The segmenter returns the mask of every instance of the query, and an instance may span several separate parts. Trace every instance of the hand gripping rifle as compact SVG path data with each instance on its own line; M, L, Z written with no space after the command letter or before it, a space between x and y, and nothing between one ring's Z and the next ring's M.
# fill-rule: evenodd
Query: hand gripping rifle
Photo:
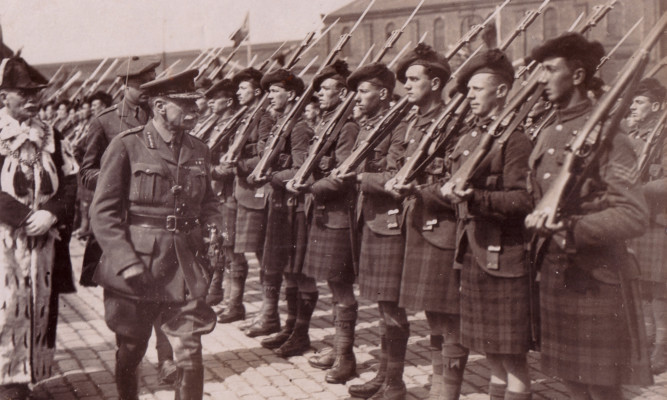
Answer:
M632 98L633 86L640 78L649 58L649 52L658 40L667 25L667 14L663 14L657 23L646 36L635 53L621 71L617 80L609 90L598 102L592 113L574 140L566 149L562 167L552 184L537 204L534 211L526 218L528 228L556 230L560 229L562 225L563 209L570 196L577 191L589 172L590 167L592 166L613 138L618 129L618 125L624 113L618 110L625 110ZM607 121L608 116L613 107L617 109ZM618 97L621 97L620 105L616 106Z
M258 117L260 110L265 109L268 103L268 93L265 93L248 115L244 115L238 125L238 129L234 130L234 126L230 126L230 134L235 131L235 136L227 151L221 159L221 163L231 164L235 164L238 160L248 138L251 133L252 122ZM308 47L314 35L311 31L305 38L289 60L286 65L286 69L292 69L300 59L305 52L312 47ZM212 148L217 147L221 140L212 143ZM225 134L223 129L221 137ZM304 68L303 72L308 68Z
M504 143L523 120L542 96L544 85L538 83L542 68L534 68L532 73L521 86L518 93L511 98L500 114L490 126L475 149L443 187L443 190L451 188L454 193L463 193L474 174L479 164L490 151L494 142ZM595 12L579 30L579 33L584 34L593 27L606 15L617 0L613 1L603 6L597 6Z
M262 155L258 164L248 178L260 183L265 180L270 169L274 161L284 147L287 137L302 114L311 97L314 92L314 85L312 81L300 97L276 132ZM315 76L324 68L333 62L335 58L342 49L347 43L376 0L372 0L366 8L350 31L342 35L337 44L328 55L316 73Z
M415 178L418 173L425 168L438 153L442 146L447 146L453 138L455 132L459 130L460 124L468 111L469 106L464 94L458 93L452 97L443 111L429 127L427 131L422 137L414 153L409 157L404 165L399 169L392 182L394 187L401 187L406 185ZM544 10L551 0L545 0L537 9L527 11L523 19L498 48L505 51L515 39L529 27ZM450 80L457 76L463 68L481 49L481 47L471 54L466 60L456 71L451 74Z
M355 91L349 91L346 97L340 105L331 119L323 131L321 135L319 135L311 146L307 157L302 165L291 180L287 186L297 188L303 186L312 173L322 157L326 154L335 141L342 128L347 121L352 112L354 107ZM394 30L387 39L382 49L375 56L371 62L380 62L387 53L395 44L399 39L408 25L426 0L422 0L416 7L400 29ZM365 62L366 58L370 53L370 48L369 50L357 68L361 68Z

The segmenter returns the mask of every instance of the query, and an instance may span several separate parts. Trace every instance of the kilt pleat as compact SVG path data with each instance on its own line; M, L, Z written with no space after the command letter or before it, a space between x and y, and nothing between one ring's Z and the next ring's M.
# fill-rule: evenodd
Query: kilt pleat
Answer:
M473 258L471 254L467 253L464 259L464 263L461 275L461 295L460 304L462 344L471 349L482 353L503 354L523 354L529 350L530 340L530 310L529 277L509 278L494 277L483 270Z
M303 270L304 274L317 280L323 280L344 283L353 283L355 279L353 263L353 259L350 233L349 229L329 229L314 221L310 227L306 252Z
M266 229L261 267L265 273L274 274L282 274L286 267L289 260L289 255L292 248L292 227L289 222L287 207L277 208L270 205L268 213Z
M547 254L541 268L540 295L541 327L541 366L544 373L567 380L594 385L617 385L623 383L623 368L629 355L630 340L623 308L620 286L603 283L590 278L595 288L582 293L574 290L566 284L564 277L568 262L563 254Z
M399 305L410 310L429 311L451 314L459 314L460 310L459 298L460 271L453 268L454 260L454 249L441 249L426 241L411 221L411 216L409 212L406 224L406 239L405 258L400 293Z
M234 247L234 252L239 253L260 253L263 251L266 226L266 210L255 210L244 207L239 204L237 209L236 228L236 235Z
M289 257L289 259L285 273L297 274L302 273L303 269L304 261L307 249L308 239L308 228L306 216L304 212L295 212L294 223L292 227L292 234L293 242Z
M643 236L629 241L628 245L634 252L637 258L640 269L640 279L655 282L667 282L667 228L660 226L651 226Z
M361 296L371 301L389 301L398 302L400 293L405 247L405 239L403 235L388 236L375 233L365 224L363 230L359 266L359 285Z

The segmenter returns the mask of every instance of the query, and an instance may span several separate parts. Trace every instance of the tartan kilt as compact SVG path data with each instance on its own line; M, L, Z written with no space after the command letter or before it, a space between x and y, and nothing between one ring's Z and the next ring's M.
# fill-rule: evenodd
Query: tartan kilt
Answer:
M308 239L308 226L305 212L297 211L295 214L294 226L292 232L292 236L294 239L292 250L290 254L289 261L284 272L292 274L300 274L303 270L304 261L307 249Z
M643 236L633 239L628 242L628 246L633 250L638 261L640 269L640 279L645 281L660 282L667 282L667 228L660 226L651 226Z
M451 314L459 314L460 310L459 298L460 271L453 268L455 249L443 249L435 246L424 239L411 221L411 213L408 213L408 219L405 224L406 230L406 239L404 267L400 292L399 306L407 309L419 311L428 311Z
M262 270L267 274L300 273L302 269L307 243L307 228L305 212L295 212L293 222L290 219L288 207L282 207L278 208L270 207L269 210L268 218L262 263Z
M308 242L303 271L306 276L311 277L317 280L323 280L340 283L354 283L355 277L351 241L351 234L349 229L329 229L319 223L315 222L311 224L309 233Z
M405 239L403 235L388 236L375 233L364 223L362 238L359 266L359 284L361 296L371 301L389 301L398 302L400 291L405 248Z
M623 366L628 365L630 341L622 300L620 285L606 284L590 278L595 288L584 293L575 291L566 284L564 277L568 264L567 257L561 253L547 253L542 264L540 286L541 336L541 369L543 373L566 380L592 385L608 385L633 384L626 380Z
M461 330L461 343L466 347L478 352L496 354L523 354L528 352L531 342L529 276L514 278L504 278L492 276L482 269L473 259L472 255L469 251L464 257L463 268L461 272L461 296L460 300Z
M266 225L266 210L256 210L247 208L239 204L237 209L236 226L236 232L234 246L234 253L254 253L259 254L263 251Z
M226 203L222 203L224 204L220 204L220 210L222 218L222 228L223 246L229 247L233 247L235 242L236 232L236 228L237 208L235 203L232 207Z

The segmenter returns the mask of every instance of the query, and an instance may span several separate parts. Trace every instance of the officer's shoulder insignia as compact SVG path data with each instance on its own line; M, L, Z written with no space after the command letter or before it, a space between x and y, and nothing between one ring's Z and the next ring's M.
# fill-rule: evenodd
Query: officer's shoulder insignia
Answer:
M98 118L104 115L116 110L118 108L118 104L115 104L111 106L104 109L97 114L97 116Z
M134 127L124 131L119 134L121 136L127 136L129 135L138 133L142 131L144 127L144 125L139 125L141 126Z

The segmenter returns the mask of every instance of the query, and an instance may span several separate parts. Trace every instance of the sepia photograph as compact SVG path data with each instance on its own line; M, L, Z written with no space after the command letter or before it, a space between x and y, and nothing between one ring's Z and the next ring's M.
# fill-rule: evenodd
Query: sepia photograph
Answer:
M0 0L0 400L271 400L278 399L467 400L658 400L667 398L667 6L666 0Z

